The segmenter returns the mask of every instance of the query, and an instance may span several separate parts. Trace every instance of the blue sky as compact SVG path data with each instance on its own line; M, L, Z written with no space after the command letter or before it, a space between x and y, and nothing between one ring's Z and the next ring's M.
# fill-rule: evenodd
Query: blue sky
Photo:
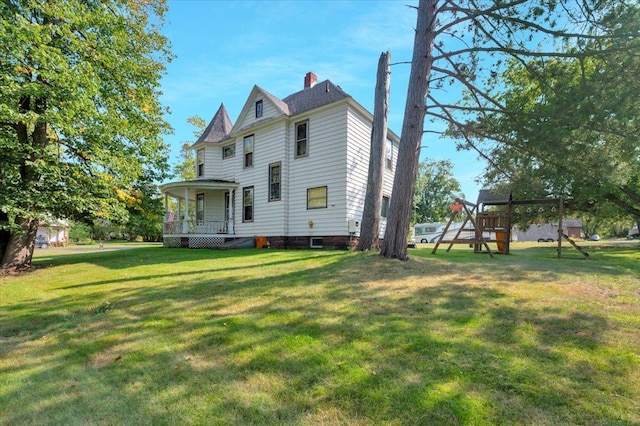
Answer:
M165 139L171 146L171 162L177 162L182 142L194 142L193 127L186 122L189 116L199 115L209 122L221 103L225 104L231 119L234 123L254 83L281 99L302 89L304 76L309 71L315 72L319 82L328 79L340 86L369 111L373 111L373 103L377 62L382 51L391 51L391 62L410 62L412 53L413 35L416 19L415 10L406 5L418 3L414 0L264 0L242 1L220 0L168 0L169 11L163 33L171 40L173 53L177 56L168 66L162 85L162 102L173 112L167 117L176 132ZM483 165L472 152L459 152L452 141L428 133L423 137L421 158L450 159L454 164L454 175L460 182L467 199L475 202L479 188L474 180L482 173ZM389 120L389 127L400 135L410 67L407 63L392 66ZM442 130L442 125L435 127L427 122L424 129Z

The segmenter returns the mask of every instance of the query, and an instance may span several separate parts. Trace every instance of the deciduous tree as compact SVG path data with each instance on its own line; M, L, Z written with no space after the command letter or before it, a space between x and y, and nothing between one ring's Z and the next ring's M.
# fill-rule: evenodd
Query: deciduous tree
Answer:
M195 159L193 151L191 147L194 143L185 141L181 147L180 156L181 161L174 166L173 171L174 175L184 181L192 180L195 179ZM194 135L196 139L200 136L205 128L206 124L203 118L196 115L187 118L187 122L193 126L194 126Z
M148 179L161 178L166 168L167 150L160 136L171 129L163 118L164 111L159 102L159 83L165 69L164 63L171 58L166 39L159 32L166 6L164 0L88 0L45 1L33 0L5 0L0 5L0 174L0 210L7 216L1 227L11 232L7 247L2 256L2 269L15 269L30 266L38 220L46 213L57 217L76 218L122 218L127 213L115 194L128 189L141 177Z
M414 199L415 208L414 213L414 222L418 223L433 222L442 222L448 220L451 214L450 204L457 198L465 198L461 191L460 183L452 174L453 165L451 161L447 160L433 161L435 160L425 160L419 164Z
M487 169L486 180L489 185L513 185L516 196L525 197L563 196L572 198L571 206L600 220L632 217L637 223L640 219L640 143L637 136L640 132L640 86L638 82L639 56L620 49L621 53L617 53L601 58L557 58L541 64L540 61L513 62L503 74L504 80L503 98L512 105L516 105L521 113L508 115L498 111L486 114L470 125L477 142L494 161ZM640 17L637 12L631 19L636 25L635 32L640 35ZM500 144L486 144L487 139L504 141ZM625 15L620 23L621 28L630 17ZM625 40L623 48L630 42Z

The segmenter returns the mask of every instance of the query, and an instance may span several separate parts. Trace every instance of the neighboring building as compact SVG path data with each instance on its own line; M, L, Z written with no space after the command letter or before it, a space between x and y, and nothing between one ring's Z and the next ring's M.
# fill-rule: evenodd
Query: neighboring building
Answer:
M549 223L540 225L536 224L530 225L528 229L521 232L517 226L513 226L512 237L513 241L540 241L544 240L550 242L557 241L558 237L558 227L557 223ZM582 226L581 219L577 219L564 219L563 222L562 227L564 234L572 238L580 238Z
M161 186L167 209L164 228L164 245L168 247L216 247L256 241L258 246L298 248L307 247L346 248L360 237L358 224L362 216L368 174L372 115L339 87L328 80L318 83L314 73L308 73L304 80L304 89L281 100L257 86L253 87L235 124L229 118L224 105L220 107L203 133L193 146L196 157L196 180L168 183ZM386 211L393 183L399 138L389 130L385 162L381 235L384 235ZM185 199L194 203L196 209L193 213ZM175 211L169 211L169 205L176 205ZM169 203L169 198L175 199L176 203Z
M60 246L65 246L68 244L69 232L69 224L66 220L49 218L49 219L40 222L37 230L36 237L36 242L47 242L47 245Z

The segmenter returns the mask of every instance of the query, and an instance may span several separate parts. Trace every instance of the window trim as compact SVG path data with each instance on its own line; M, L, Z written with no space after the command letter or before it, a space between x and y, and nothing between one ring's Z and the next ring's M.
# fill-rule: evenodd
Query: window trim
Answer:
M261 118L263 115L263 101L262 99L255 101L255 118Z
M254 190L254 186L247 187L243 187L242 198L242 207L243 205L242 213L242 223L249 223L254 221L254 211L255 203ZM251 194L251 204L249 205L245 204L246 200L246 194L249 190ZM247 217L246 212L247 214L247 207L251 207L251 218L249 219L245 218Z
M309 156L309 118L295 123L294 128L294 158L303 158ZM298 126L305 124L305 139L298 139ZM304 154L298 154L298 149L299 143L304 140L305 144L305 150Z
M235 157L235 143L233 144L227 145L222 147L222 158L223 160ZM225 156L225 150L228 150L226 149L231 149L231 155L227 156Z
M196 157L196 176L199 177L204 177L205 159L205 150L206 149L202 148L197 150Z
M310 245L310 248L323 248L323 238L321 237L310 237L309 241Z
M328 187L326 186L319 186L321 187L317 187L307 188L307 210L310 210L327 208L328 204ZM313 207L310 206L310 201L318 199L319 200L322 198L318 197L310 198L310 191L317 190L321 190L319 189L324 189L324 205L315 206Z
M281 161L269 164L268 181L268 202L276 201L281 201L282 177L282 172ZM273 181L273 174L272 174L274 167L278 167L278 181L274 183ZM273 192L272 185L278 184L278 193L277 197L273 197Z
M254 163L253 159L253 155L255 148L255 134L250 134L243 138L243 168L249 168L253 167ZM247 152L247 141L249 138L251 141L251 150ZM250 164L248 164L248 158L250 158Z

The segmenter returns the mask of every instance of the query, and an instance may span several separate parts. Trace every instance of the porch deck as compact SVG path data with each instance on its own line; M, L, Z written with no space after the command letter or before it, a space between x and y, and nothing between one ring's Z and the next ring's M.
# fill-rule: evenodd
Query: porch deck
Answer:
M183 221L180 220L176 221L168 221L164 222L163 246L168 247L209 248L220 248L225 246L237 239L233 231L233 221L215 221L191 220Z

